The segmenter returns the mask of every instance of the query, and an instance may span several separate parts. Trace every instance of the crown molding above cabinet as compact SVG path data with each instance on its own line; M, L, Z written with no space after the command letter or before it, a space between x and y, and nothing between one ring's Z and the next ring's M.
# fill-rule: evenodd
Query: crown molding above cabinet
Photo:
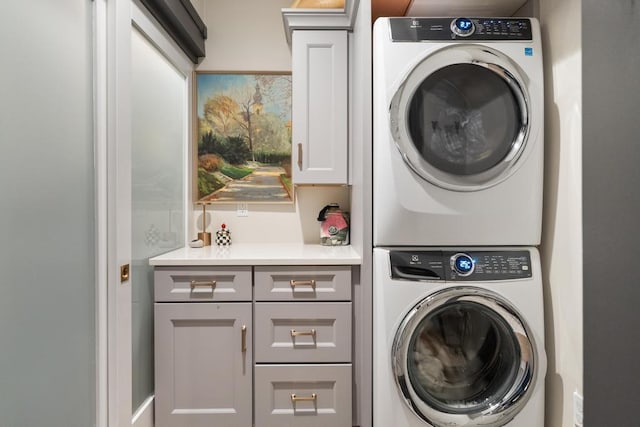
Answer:
M291 35L294 30L305 29L341 29L351 31L353 28L358 7L359 0L345 0L344 8L283 8L281 11L283 18L285 32L288 44L291 48Z

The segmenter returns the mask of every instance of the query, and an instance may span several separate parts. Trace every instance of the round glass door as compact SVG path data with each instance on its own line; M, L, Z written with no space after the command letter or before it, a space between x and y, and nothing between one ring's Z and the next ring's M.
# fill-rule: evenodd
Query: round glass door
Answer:
M430 296L414 307L405 318L395 337L392 356L395 377L401 392L412 410L419 416L434 426L461 426L470 425L472 420L481 419L484 425L513 418L527 401L534 378L535 356L534 345L526 326L512 307L498 296L492 293L474 288L452 288Z
M413 170L426 180L444 188L463 191L473 191L494 185L507 177L522 152L529 127L529 111L526 95L515 67L502 55L485 47L470 46L446 48L431 55L416 66L396 93L391 103L391 117L393 137L405 160Z

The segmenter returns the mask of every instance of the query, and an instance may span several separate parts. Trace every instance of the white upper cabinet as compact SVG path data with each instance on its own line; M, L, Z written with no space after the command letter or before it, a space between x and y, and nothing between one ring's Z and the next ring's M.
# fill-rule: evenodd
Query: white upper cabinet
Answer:
M348 36L346 30L297 30L292 32L292 134L293 178L294 184L348 184Z

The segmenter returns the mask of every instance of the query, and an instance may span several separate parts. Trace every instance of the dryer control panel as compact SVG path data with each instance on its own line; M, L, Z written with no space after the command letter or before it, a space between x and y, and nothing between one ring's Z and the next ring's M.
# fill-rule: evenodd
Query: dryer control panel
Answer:
M525 250L508 250L468 251L464 250L454 251L443 251L402 249L390 251L391 276L395 279L416 280L478 281L514 280L532 277L532 270L530 253Z
M447 41L457 40L522 41L532 41L532 32L530 19L522 18L468 18L464 17L454 18L413 18L404 17L400 18L390 18L391 39L395 42Z

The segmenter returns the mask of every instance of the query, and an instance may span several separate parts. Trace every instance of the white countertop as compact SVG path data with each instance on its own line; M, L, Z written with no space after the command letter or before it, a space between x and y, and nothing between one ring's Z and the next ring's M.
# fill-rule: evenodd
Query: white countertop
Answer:
M214 245L201 248L195 248L185 247L151 258L149 264L155 266L197 266L220 265L360 265L363 258L350 245L344 246L329 246L298 244L240 244L227 246L218 246Z

